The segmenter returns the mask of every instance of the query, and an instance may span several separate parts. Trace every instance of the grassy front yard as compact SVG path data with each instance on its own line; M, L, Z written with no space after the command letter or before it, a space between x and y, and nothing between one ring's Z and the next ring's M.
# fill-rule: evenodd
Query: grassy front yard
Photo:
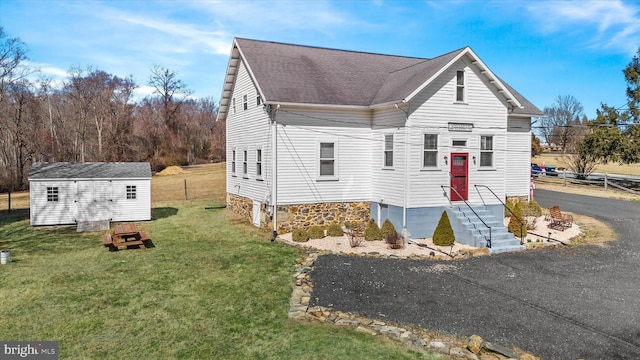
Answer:
M30 228L26 211L0 212L0 247L10 248L11 256L9 265L0 265L0 340L44 340L59 341L61 359L157 359L180 358L209 359L276 359L423 358L422 354L385 339L338 327L292 322L287 317L294 266L301 254L297 249L268 241L268 234L240 221L221 208L206 210L204 207L224 204L224 168L218 165L208 165L197 169L198 179L189 180L190 174L153 178L153 221L140 224L150 235L156 248L145 250L132 249L112 253L102 246L99 233L76 233L74 228ZM185 177L201 192L203 187L211 187L208 197L200 193L198 199L188 201L165 198ZM202 172L209 172L211 177L201 176Z

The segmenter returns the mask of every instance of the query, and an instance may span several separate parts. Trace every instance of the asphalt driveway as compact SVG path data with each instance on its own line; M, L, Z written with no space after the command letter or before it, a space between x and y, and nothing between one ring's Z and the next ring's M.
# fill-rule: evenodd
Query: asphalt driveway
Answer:
M495 255L458 261L400 260L328 255L319 257L311 275L314 285L310 306L319 305L383 320L415 325L434 330L443 330L461 337L477 334L488 340L505 345L514 345L547 359L640 359L640 203L536 190L536 200L544 207L559 205L561 209L598 218L610 224L618 234L619 240L605 247L589 246L557 248Z

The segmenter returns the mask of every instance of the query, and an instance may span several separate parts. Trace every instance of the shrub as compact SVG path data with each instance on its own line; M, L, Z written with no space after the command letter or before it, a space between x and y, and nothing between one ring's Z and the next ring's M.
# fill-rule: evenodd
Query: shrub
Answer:
M507 209L509 209L514 212L514 208L520 203L520 199L516 197L509 197L511 198L507 198L504 211L504 216L505 218L510 217L512 216L511 212Z
M386 239L387 235L397 235L397 232L392 222L388 219L386 219L383 224L381 228L382 237Z
M385 241L389 246L392 249L402 249L404 246L404 241L402 237L398 234L395 232L392 233L390 232L385 235Z
M375 221L371 220L367 226L365 230L364 235L365 240L369 241L382 240L383 238L381 230L375 222Z
M305 229L301 228L295 228L292 234L292 240L296 242L306 242L310 239L309 234Z
M337 224L333 224L329 226L327 230L327 235L330 236L336 237L343 236L344 234L344 232L341 226Z
M443 211L440 219L438 225L437 225L432 238L434 245L443 246L452 246L455 241L455 236L452 228L446 211Z
M310 226L308 230L309 237L312 239L320 239L324 237L325 235L324 230L322 227L318 226Z
M515 215L512 215L508 224L508 231L512 233L516 237L520 238L522 236L526 236L527 232L526 226L524 225L521 226L521 223L524 223L523 218L523 214L522 207L520 203L516 203L515 207L512 210Z
M526 209L527 210L523 209L523 214L525 217L528 216L533 216L537 217L542 216L542 209L540 205L534 200L532 200L528 202Z

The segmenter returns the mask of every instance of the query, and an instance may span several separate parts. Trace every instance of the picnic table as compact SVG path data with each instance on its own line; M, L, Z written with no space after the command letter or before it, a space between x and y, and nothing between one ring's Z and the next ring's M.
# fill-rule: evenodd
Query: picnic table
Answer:
M103 245L109 248L110 251L115 251L121 246L127 247L137 245L142 249L146 249L145 242L150 240L146 232L140 231L132 224L119 224L113 227L113 231L102 236Z

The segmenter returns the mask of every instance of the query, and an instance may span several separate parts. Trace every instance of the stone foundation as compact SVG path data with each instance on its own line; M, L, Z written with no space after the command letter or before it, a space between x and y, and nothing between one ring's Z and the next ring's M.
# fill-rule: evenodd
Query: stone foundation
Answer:
M343 225L347 221L357 225L365 225L370 218L370 206L369 202L338 202L336 203L300 204L290 205L282 205L278 206L278 233L281 234L291 232L296 228L303 227L305 228L314 225L327 226L333 223ZM252 223L253 200L245 197L227 193L227 209L240 215L248 221ZM273 228L272 221L272 217L268 215L267 206L263 203L261 207L261 226L269 229Z

